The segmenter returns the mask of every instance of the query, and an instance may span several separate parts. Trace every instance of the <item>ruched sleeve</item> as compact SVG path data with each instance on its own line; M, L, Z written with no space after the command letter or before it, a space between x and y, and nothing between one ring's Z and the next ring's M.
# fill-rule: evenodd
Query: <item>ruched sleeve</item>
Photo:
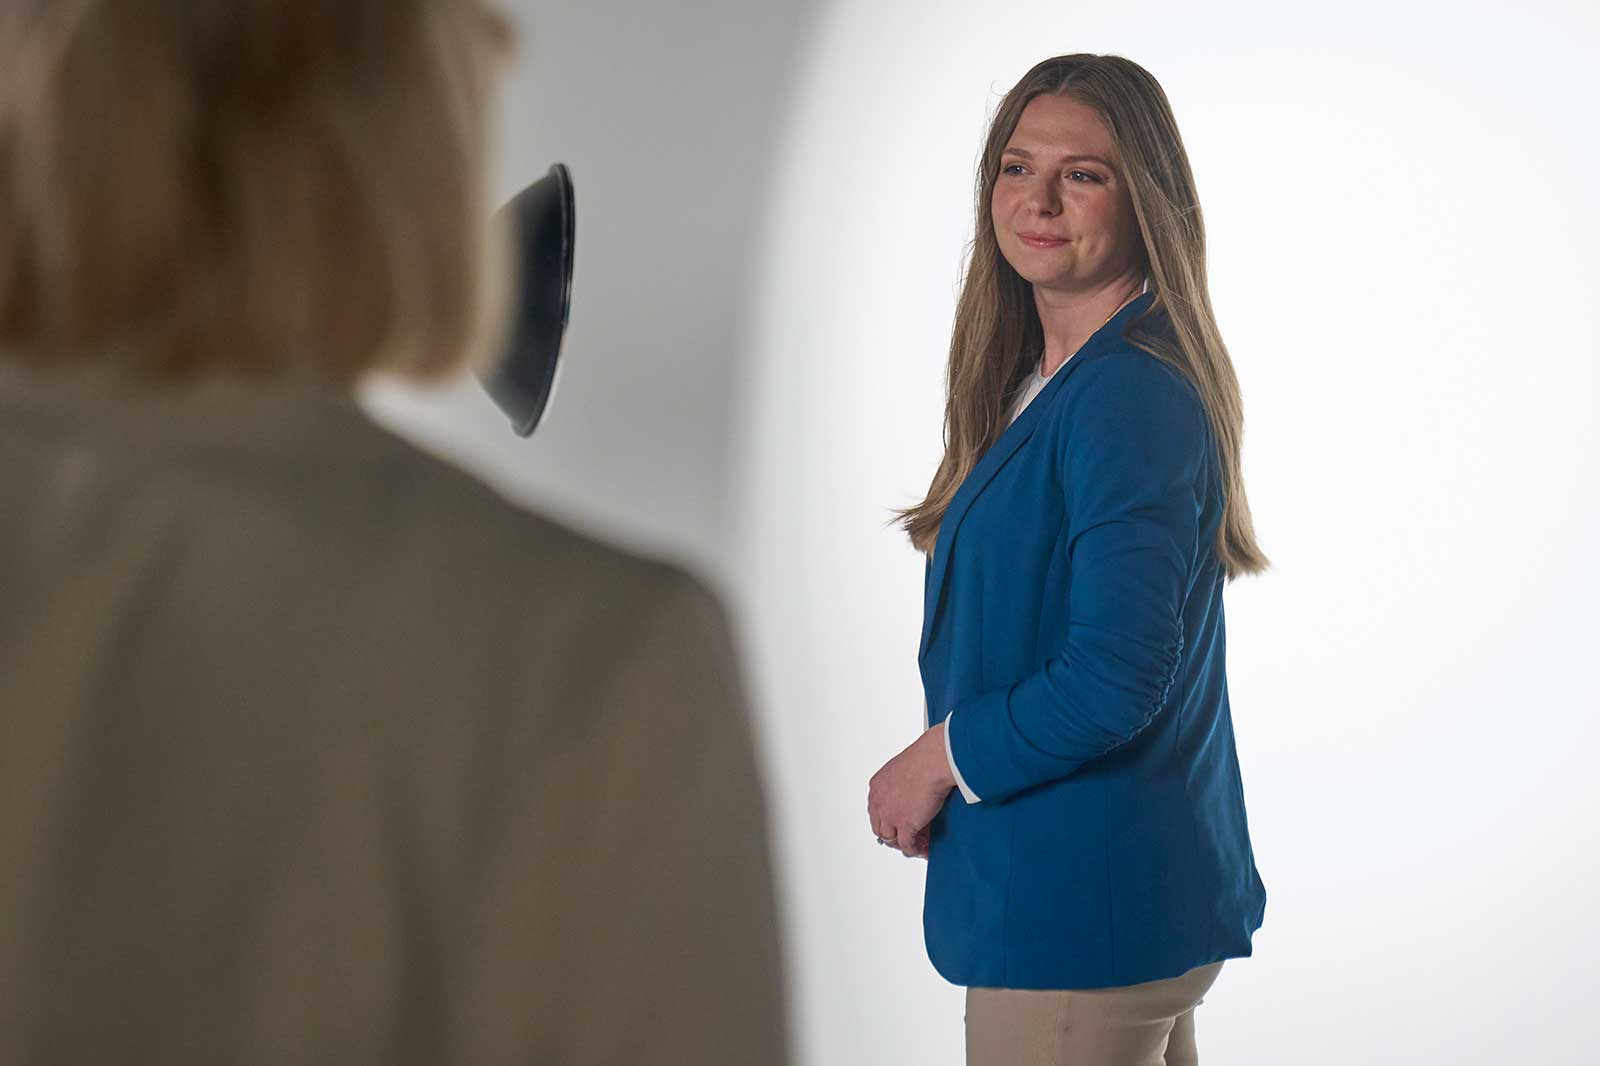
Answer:
M1197 560L1200 515L1205 496L1211 436L1197 391L1179 372L1144 352L1110 354L1080 367L1069 385L1060 444L1070 573L1065 641L1032 673L963 702L952 712L960 727L950 732L951 758L972 790L987 803L1001 802L1027 788L1070 775L1088 761L1126 744L1162 712L1184 656L1183 610Z

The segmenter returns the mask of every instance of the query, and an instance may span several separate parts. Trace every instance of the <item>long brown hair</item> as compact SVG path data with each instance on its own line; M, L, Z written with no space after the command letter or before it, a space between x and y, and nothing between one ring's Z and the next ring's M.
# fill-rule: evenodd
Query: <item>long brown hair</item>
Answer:
M216 371L265 372L307 365L345 381L377 366L425 378L453 371L495 325L492 268L503 238L490 230L485 200L486 111L497 60L510 50L510 25L478 0L30 0L0 9L0 348L7 357L35 364L94 363L170 380Z
M1117 55L1071 54L1037 63L1005 96L993 118L977 173L975 231L954 322L948 361L943 458L922 503L895 512L915 547L931 555L944 514L962 482L1004 429L1008 403L1044 342L1031 287L1004 259L993 231L992 196L1003 152L1027 103L1042 94L1062 94L1097 110L1121 159L1143 243L1155 300L1128 325L1124 335L1133 344L1178 369L1198 388L1216 439L1226 504L1215 548L1227 579L1264 570L1271 565L1256 543L1241 471L1243 416L1239 384L1209 301L1203 221L1190 166L1168 99L1156 79L1136 63Z

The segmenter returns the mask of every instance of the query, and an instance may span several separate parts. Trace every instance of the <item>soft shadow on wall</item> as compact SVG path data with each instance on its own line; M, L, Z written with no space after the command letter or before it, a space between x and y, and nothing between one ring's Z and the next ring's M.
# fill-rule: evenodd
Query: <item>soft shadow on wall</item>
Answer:
M519 51L499 99L493 202L502 204L560 160L570 168L576 192L576 249L571 311L556 391L534 436L521 439L475 381L466 376L446 386L420 389L389 381L371 383L363 393L366 409L384 425L487 481L512 500L618 545L686 562L737 607L728 587L743 548L732 483L745 439L735 406L744 399L758 236L767 209L773 157L791 107L793 69L812 18L813 0L753 4L732 0L677 5L631 0L500 3L519 27ZM769 769L775 760L765 706L754 703L758 742ZM770 810L790 808L768 771ZM792 961L806 953L785 929ZM787 878L779 878L780 905L794 892ZM805 1021L798 1018L791 1029L803 1045ZM774 850L788 847L774 827Z
M730 545L731 433L754 239L797 42L812 4L755 5L719 0L685 6L613 0L502 3L519 28L519 51L499 101L494 201L501 204L559 160L571 167L577 194L577 237L573 300L557 392L535 436L522 440L471 379L428 390L375 382L363 392L368 410L388 426L489 481L513 499L621 545L685 560L715 584L722 584Z

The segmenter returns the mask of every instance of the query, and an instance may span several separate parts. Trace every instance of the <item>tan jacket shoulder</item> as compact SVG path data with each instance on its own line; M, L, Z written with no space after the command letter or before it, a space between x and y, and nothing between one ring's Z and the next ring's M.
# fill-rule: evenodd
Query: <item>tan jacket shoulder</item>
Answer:
M0 854L0 1061L152 1057L163 1061L784 1062L782 984L765 815L737 659L722 609L701 584L678 567L620 552L511 505L483 485L374 427L345 396L299 386L140 395L14 377L0 385L0 669L0 781Z

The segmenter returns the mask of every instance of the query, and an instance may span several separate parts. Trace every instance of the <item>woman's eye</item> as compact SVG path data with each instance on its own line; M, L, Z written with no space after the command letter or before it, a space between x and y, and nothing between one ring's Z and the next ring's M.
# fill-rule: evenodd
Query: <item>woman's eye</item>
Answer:
M1002 166L1002 173L1007 174L1021 171L1023 169L1021 164L1013 163Z
M1075 176L1080 175L1094 182L1101 180L1095 175L1085 171L1075 170L1067 173L1070 181ZM1074 182L1078 184L1083 182Z

